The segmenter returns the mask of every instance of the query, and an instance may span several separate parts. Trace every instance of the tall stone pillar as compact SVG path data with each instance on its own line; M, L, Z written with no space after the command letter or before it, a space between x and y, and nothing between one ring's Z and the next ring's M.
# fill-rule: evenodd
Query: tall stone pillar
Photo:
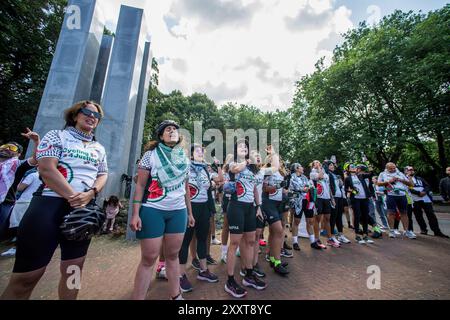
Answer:
M129 175L133 175L136 169L136 162L140 157L142 149L142 146L144 123L150 83L152 56L150 50L150 42L146 42L145 45L138 91L137 97L136 108L134 118L129 161L128 171Z
M97 62L93 81L90 96L90 100L92 100L99 103L101 100L107 71L111 52L114 36L104 34L102 38L100 49Z
M105 110L105 117L96 132L96 137L105 147L107 152L109 173L108 181L103 193L105 197L114 194L122 197L121 178L122 174L128 174L131 142L141 73L141 65L143 60L145 41L147 35L145 17L142 9L122 5L120 11L112 52L102 99L102 104Z
M150 84L152 57L150 47L150 42L146 42L145 46L138 92L133 129L130 152L129 164L128 169L129 175L133 176L137 169L136 162L140 157L142 149L142 143L144 124L148 93ZM126 238L129 240L135 240L135 233L130 229L129 224L131 219L133 204L131 198L128 213L127 233ZM134 194L135 184L132 182L131 196Z
M42 136L50 130L62 128L64 124L63 117L63 110L80 100L89 99L104 26L103 19L99 10L96 0L70 0L66 12L54 55L34 126L34 130ZM32 148L28 148L30 154Z

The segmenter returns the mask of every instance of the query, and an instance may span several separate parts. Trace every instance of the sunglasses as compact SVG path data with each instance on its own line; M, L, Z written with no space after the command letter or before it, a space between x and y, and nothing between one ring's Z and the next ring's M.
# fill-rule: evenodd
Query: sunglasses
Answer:
M92 116L96 118L97 119L101 119L102 117L102 115L98 112L93 111L86 108L82 108L78 110L80 111L79 112L86 116Z
M7 149L13 152L17 152L18 151L18 147L16 145L10 144L7 144L0 146L0 149Z

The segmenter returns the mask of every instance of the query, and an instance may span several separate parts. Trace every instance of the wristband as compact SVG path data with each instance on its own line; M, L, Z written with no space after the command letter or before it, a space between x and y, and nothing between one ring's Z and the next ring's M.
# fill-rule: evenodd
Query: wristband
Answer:
M133 200L133 203L142 203L142 201L138 200Z

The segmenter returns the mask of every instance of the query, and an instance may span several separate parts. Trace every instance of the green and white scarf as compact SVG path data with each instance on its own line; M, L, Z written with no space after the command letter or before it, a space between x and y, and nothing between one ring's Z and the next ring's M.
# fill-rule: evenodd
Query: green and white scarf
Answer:
M171 148L161 143L159 143L156 149L156 162L155 166L157 171L158 179L162 187L166 188L167 191L172 191L182 186L185 182L189 169L190 162L182 148L178 146Z

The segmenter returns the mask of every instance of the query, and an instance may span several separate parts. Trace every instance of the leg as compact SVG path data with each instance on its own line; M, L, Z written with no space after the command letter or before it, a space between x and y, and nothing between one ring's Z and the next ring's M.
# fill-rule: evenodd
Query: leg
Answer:
M197 254L200 262L200 266L203 271L207 269L206 259L207 255L208 243L210 243L209 231L210 223L210 215L209 210L207 205L202 207L201 212L197 218L195 224L195 232L197 240Z
M134 300L144 300L147 294L150 285L153 268L161 248L162 241L162 237L157 237L159 238L144 239L140 241L141 249L141 260L138 266L135 278L134 287L132 298ZM169 278L168 269L166 273Z
M435 235L439 235L442 234L441 230L440 230L437 218L434 212L432 203L424 203L424 209L431 229Z
M269 241L270 239L270 256L275 258L275 260L280 260L280 257L283 240L283 229L282 222L278 220L269 226L270 234Z
M186 273L186 265L188 258L190 244L191 246L191 255L193 251L192 249L192 245L191 244L195 241L192 241L194 234L195 227L188 227L185 232L184 235L182 242L181 248L179 251L179 263L180 267L179 268L180 272L179 276L181 276ZM166 270L166 275L167 273L167 268Z
M412 213L413 209L411 204L408 204L407 207L408 226L408 228L407 230L413 231L413 222Z
M363 228L363 234L367 236L368 234L369 214L369 203L370 199L365 199L361 201L360 206L361 216L361 220Z
M413 212L415 217L417 222L418 222L421 232L427 232L427 226L423 217L423 213L422 210L424 207L424 202L422 201L416 201L415 203L414 201Z
M253 269L253 260L255 244L255 231L251 232L244 232L243 237L242 246L240 247L242 263L245 267L245 269Z
M1 296L0 300L14 300L29 299L32 292L46 270L46 266L41 268L33 271L21 273L13 273L5 290Z
M243 236L243 234L230 234L230 243L228 247L227 258L227 272L228 276L234 276L234 271L236 260L236 252L237 248L239 245Z
M330 218L331 214L322 214L322 225L321 223L322 229L326 230L327 236L328 239L332 237L331 230L330 222Z
M58 288L59 300L76 300L80 288L79 286L81 283L81 275L84 263L86 256L84 256L79 258L68 260L61 261L60 266L60 270L61 276ZM77 277L79 275L80 279L75 279L76 283L70 283L71 279L75 276ZM76 272L73 274L71 273Z
M354 218L354 228L355 234L357 237L360 231L361 213L361 200L359 199L353 199L352 202L352 207Z
M336 208L337 210L336 219L336 223L337 229L339 234L343 233L343 224L342 220L343 210L343 198L337 198Z
M253 256L253 266L256 266L258 262L259 250L259 240L261 235L263 231L263 229L261 228L257 228L255 232L255 242Z
M164 254L166 261L166 273L168 281L169 290L171 297L176 297L180 292L180 285L179 276L180 272L179 265L179 253L184 237L183 233L173 233L167 234L167 232L164 236Z

